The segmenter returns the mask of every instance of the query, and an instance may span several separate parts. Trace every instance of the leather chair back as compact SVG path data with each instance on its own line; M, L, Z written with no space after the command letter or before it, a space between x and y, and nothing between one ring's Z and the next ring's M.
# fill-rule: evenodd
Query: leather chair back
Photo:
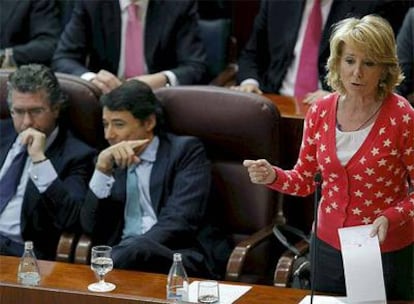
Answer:
M156 93L164 108L168 129L178 134L191 135L200 138L204 144L209 158L212 164L212 187L210 193L209 207L211 216L217 226L230 237L235 245L244 240L262 228L272 223L277 211L277 193L261 185L255 185L250 182L247 171L242 165L243 159L252 159L265 158L275 164L279 163L279 113L272 103L259 95L242 93L221 87L207 86L182 86L158 89ZM246 267L253 273L259 276L260 268L268 267L268 261L274 260L268 247L263 247ZM271 275L274 268L270 268ZM244 281L253 281L249 279Z
M101 149L107 145L103 135L102 116L102 111L99 101L100 91L91 84L75 76L61 73L56 74L62 90L65 94L67 98L67 108L62 111L60 118L76 136L94 148ZM5 119L10 117L7 101L7 83L8 77L12 70L0 70L0 119Z

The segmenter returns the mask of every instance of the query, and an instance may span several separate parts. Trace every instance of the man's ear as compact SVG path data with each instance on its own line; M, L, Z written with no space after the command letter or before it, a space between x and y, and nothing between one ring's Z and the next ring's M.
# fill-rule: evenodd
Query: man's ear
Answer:
M146 120L145 118L144 125L145 123L145 128L147 132L153 132L153 131L155 127L157 122L156 119L156 115L154 114L150 114Z

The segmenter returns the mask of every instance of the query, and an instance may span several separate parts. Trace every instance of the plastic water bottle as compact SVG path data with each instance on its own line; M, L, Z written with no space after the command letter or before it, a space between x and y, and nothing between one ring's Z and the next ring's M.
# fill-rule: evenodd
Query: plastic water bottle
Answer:
M182 262L182 255L179 253L174 253L173 258L173 263L169 271L167 282L167 299L171 300L182 301L188 301L188 294L189 282L188 277Z
M17 278L18 282L22 284L22 285L33 286L39 285L40 281L40 274L38 265L36 257L33 250L33 241L26 241L24 247L24 252L22 256L18 267Z

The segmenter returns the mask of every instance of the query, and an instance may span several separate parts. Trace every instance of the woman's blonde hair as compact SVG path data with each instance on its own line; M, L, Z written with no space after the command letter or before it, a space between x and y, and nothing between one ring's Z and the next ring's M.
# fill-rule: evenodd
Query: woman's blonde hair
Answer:
M398 62L394 32L388 21L378 16L372 15L367 15L360 19L354 17L345 19L335 24L330 39L330 56L327 62L327 67L328 73L326 77L326 81L330 87L341 94L346 94L345 88L340 78L339 69L343 47L345 43L350 46L366 53L369 59L376 63L384 66L384 72L378 84L378 92L377 97L382 99L392 92L395 88L404 78Z

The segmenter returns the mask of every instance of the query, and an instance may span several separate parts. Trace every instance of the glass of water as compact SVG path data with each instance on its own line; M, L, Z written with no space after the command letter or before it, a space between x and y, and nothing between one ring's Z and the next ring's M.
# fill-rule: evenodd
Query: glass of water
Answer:
M216 281L210 280L206 280L208 281L200 281L198 284L198 302L201 303L218 303L220 298L219 295L219 283Z
M112 248L110 246L101 245L92 247L91 256L91 268L96 274L99 279L99 281L95 283L90 284L87 288L91 291L98 292L108 292L114 290L116 286L112 283L105 282L104 277L109 272L113 269L113 261L111 256L112 252Z

